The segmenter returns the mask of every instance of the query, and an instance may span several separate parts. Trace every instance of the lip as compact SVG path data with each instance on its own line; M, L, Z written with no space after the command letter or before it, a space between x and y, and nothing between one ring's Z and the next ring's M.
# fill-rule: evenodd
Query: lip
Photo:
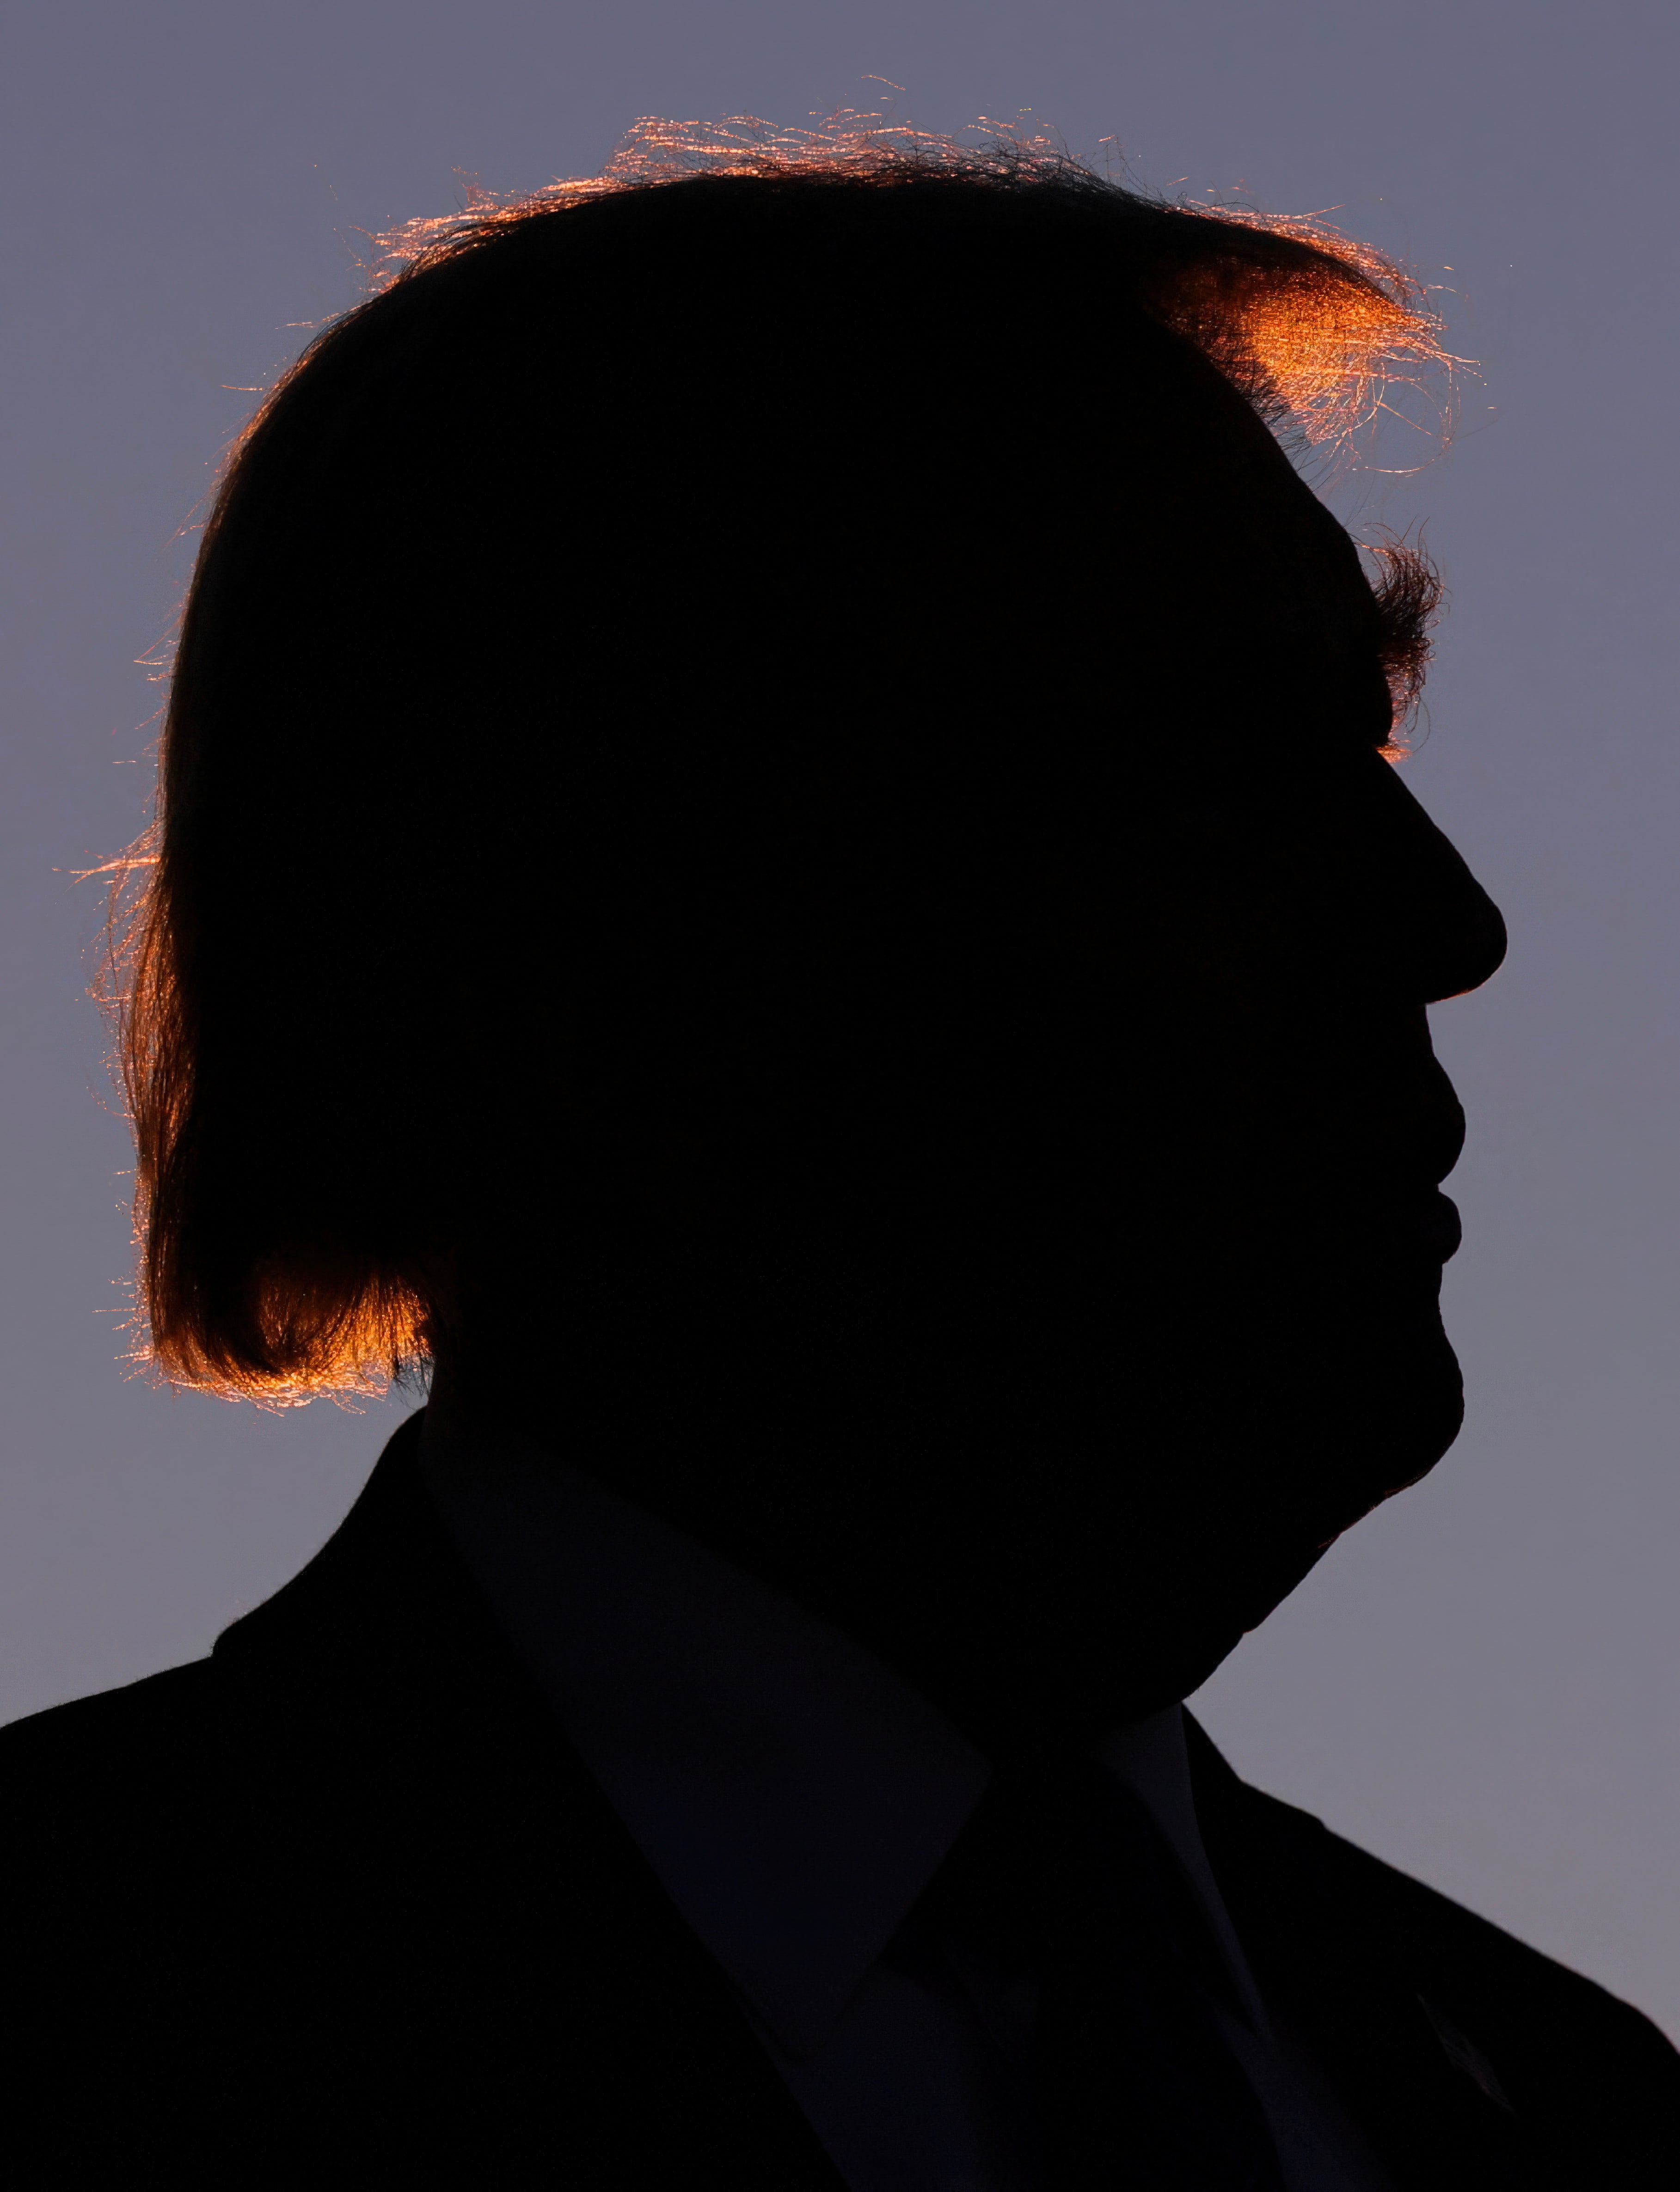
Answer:
M1394 1237L1427 1253L1431 1261L1444 1265L1457 1253L1462 1240L1461 1218L1456 1203L1449 1196L1437 1190L1403 1212L1395 1213Z
M1348 1214L1351 1223L1379 1262L1391 1269L1397 1263L1420 1271L1439 1271L1458 1251L1463 1233L1458 1206L1445 1193L1429 1191L1386 1198L1379 1205L1367 1205L1363 1213Z

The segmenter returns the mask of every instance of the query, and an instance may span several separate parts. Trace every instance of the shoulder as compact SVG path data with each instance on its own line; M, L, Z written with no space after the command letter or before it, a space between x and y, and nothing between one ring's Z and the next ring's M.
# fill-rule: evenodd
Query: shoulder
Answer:
M1434 1976L1445 1993L1484 2003L1510 2025L1531 2033L1537 2043L1543 2033L1569 2031L1573 2043L1591 2032L1674 2075L1680 2071L1680 2057L1650 2019L1600 1985L1429 1886L1351 1843L1311 1816L1252 1790L1249 1801L1266 1815L1271 1832L1297 1843L1306 1858L1334 1883L1338 1898L1357 1909L1421 1977Z
M0 1866L13 1959L29 1963L32 1951L64 1974L100 1938L110 1947L146 1931L148 1913L157 1915L190 1870L193 1832L214 1769L216 1671L207 1659L36 1714L0 1729Z
M1525 2128L1563 2183L1591 2181L1579 2172L1608 2166L1627 2185L1669 2182L1680 2152L1680 2055L1650 2018L1605 1989L1436 1890L1350 1842L1295 1807L1245 1787L1241 1805L1261 1867L1286 1904L1304 1914L1302 1932L1337 1935L1337 1948L1416 2016L1464 2088L1476 2087L1497 2110Z
M155 1738L183 1731L208 1711L214 1665L209 1657L113 1688L43 1710L0 1727L0 1775L70 1767L109 1753L142 1750Z
M62 1818L89 1801L115 1798L124 1787L174 1779L187 1760L203 1755L214 1713L219 1671L208 1658L129 1684L40 1711L0 1728L0 1828L10 1834L44 1812Z
M100 2143L118 2121L129 2124L136 2142L163 2087L163 2060L191 2027L180 1965L197 1953L196 1929L183 1921L204 1852L203 1791L209 1775L215 1670L204 1660L28 1716L0 1730L0 1934L7 1950L0 1995L9 2155L31 2184L115 2182L120 2166ZM136 2164L133 2182L155 2181Z

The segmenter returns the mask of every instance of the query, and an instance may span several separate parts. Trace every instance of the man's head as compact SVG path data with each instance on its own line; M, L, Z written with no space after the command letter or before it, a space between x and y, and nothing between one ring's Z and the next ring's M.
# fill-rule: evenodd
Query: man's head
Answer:
M529 1418L534 1387L574 1453L849 1618L975 1723L1031 1715L1058 1688L1073 1720L1117 1716L1197 1680L1349 1521L1435 1460L1457 1427L1457 1373L1438 1326L1432 1188L1457 1153L1458 1110L1429 1053L1423 1005L1483 979L1500 950L1497 917L1381 758L1426 605L1414 566L1380 598L1268 423L1339 350L1423 340L1404 298L1370 268L1293 235L1148 203L1060 165L802 163L598 193L466 225L323 339L263 408L212 516L184 630L164 759L162 844L129 1023L154 1335L166 1367L271 1397L320 1388L425 1339L458 1390Z

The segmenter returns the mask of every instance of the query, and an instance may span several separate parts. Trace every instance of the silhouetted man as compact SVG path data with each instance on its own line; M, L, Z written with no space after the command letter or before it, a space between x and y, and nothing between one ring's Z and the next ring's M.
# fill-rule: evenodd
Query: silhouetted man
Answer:
M1500 916L1385 757L1422 658L1428 574L1400 555L1377 590L1271 431L1373 356L1427 342L1393 271L1322 238L1148 203L1045 157L890 157L867 142L682 180L614 178L449 227L397 282L328 331L261 408L211 516L186 619L164 751L158 861L136 931L124 1053L139 1145L146 1300L159 1363L182 1380L283 1402L427 1356L434 1384L317 1560L195 1664L7 1732L10 2130L23 2183L534 2184L1005 2192L1119 2185L1300 2192L1671 2183L1680 2144L1677 2058L1637 2013L1234 1778L1179 1705L1352 1521L1435 1463L1459 1426L1460 1379L1437 1311L1461 1113L1429 1047L1425 1007L1485 980L1505 948Z

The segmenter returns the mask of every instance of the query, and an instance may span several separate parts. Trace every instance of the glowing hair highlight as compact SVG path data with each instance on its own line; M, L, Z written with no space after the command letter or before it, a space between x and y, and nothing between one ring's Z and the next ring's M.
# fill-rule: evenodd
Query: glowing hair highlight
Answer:
M1322 215L1274 215L1237 203L1146 201L1187 224L1180 254L1168 254L1151 303L1160 317L1220 365L1276 427L1299 433L1311 445L1343 444L1394 408L1394 391L1439 387L1438 414L1444 424L1454 358L1443 348L1442 322L1420 280L1394 259L1343 233ZM927 132L874 114L846 109L813 128L778 128L746 114L713 123L640 118L598 175L557 180L534 192L505 198L471 186L463 213L402 223L379 237L367 271L377 289L494 237L509 224L614 194L713 174L768 180L813 174L869 189L925 178L950 178L1014 189L1050 184L1098 196L1113 188L1048 134L980 120L963 138Z
M649 117L637 123L603 172L506 201L474 191L460 215L412 221L378 239L367 271L375 294L487 246L530 218L704 175L816 179L870 191L934 177L1016 191L1038 186L1147 208L1159 271L1139 300L1213 361L1275 429L1318 448L1340 447L1387 409L1395 386L1416 388L1451 364L1421 285L1392 261L1317 219L1269 217L1243 208L1165 203L1118 191L1044 134L980 123L968 140L932 135L871 114L843 113L813 129L777 129L747 116L707 126ZM449 1271L410 1254L380 1261L326 1247L258 1258L242 1284L238 1310L210 1298L180 1222L197 1160L197 1039L181 972L193 916L157 861L165 817L145 842L118 863L103 997L117 1023L117 1065L135 1135L136 1358L172 1381L280 1409L317 1397L373 1395L430 1352L429 1332L449 1310ZM1427 651L1424 630L1440 590L1426 562L1399 542L1374 551L1386 566L1375 593L1397 719L1414 702ZM228 478L280 402L311 367L313 347L266 397L230 456ZM227 508L226 487L208 525L199 568L202 575Z

